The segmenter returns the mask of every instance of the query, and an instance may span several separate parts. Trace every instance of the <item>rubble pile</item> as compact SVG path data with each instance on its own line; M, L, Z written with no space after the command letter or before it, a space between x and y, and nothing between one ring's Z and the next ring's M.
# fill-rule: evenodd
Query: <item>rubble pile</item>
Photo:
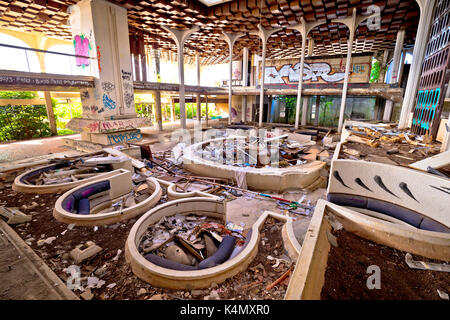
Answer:
M326 158L330 155L321 148L316 147L314 141L310 141L303 143L288 139L288 135L275 136L277 137L268 138L263 141L257 138L233 139L219 141L215 141L203 145L201 150L197 150L195 155L204 159L215 162L223 162L224 159L226 164L241 167L248 167L261 168L270 165L277 165L282 168L305 164L316 160L321 152L320 158ZM279 159L277 164L272 162L275 158ZM269 142L279 140L274 145ZM278 154L278 157L274 156Z
M431 156L440 152L440 144L432 141L428 135L420 136L413 134L408 131L398 129L397 126L361 126L353 125L346 128L349 134L345 142L343 143L340 158L356 160L363 160L390 164L395 165L402 165L406 166L412 163Z
M208 258L212 258L222 244L223 247L226 241L233 241L233 245L229 245L229 253L225 260L233 257L239 253L242 249L246 239L243 233L243 227L228 223L225 225L221 224L219 220L210 217L193 215L175 215L170 217L164 217L156 224L150 227L143 237L138 250L143 255L152 262L158 263L160 260L153 256L157 256L182 265L197 267L202 267L201 263L205 264ZM172 264L168 264L167 267L171 268Z

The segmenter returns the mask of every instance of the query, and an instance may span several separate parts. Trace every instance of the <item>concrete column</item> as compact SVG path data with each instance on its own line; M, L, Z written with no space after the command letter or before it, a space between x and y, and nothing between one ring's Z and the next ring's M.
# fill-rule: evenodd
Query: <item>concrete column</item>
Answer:
M51 97L51 93L49 91L45 91L44 94L46 106L47 114L50 126L50 129L52 133L52 135L57 135L57 128L54 113Z
M300 114L300 109L302 93L302 88L304 69L304 64L306 45L306 41L308 33L316 26L321 24L321 22L306 23L303 17L301 17L301 24L296 25L288 28L298 30L302 36L301 58L300 62L299 75L299 79L297 97L296 105L295 128L297 130L299 126ZM304 102L302 112L302 117L301 124L306 126L307 116L307 109L305 109L305 104Z
M232 88L232 69L233 47L236 40L241 37L245 35L244 33L228 33L223 31L224 39L227 42L229 46L229 84L228 99L229 111L228 124L231 124L232 120Z
M305 96L304 98L303 96L302 111L302 120L301 124L304 125L308 124L307 123L307 116L306 118L308 107L309 101L309 97ZM297 124L297 130L298 128L298 122ZM297 119L297 116L296 117Z
M243 56L242 79L243 79L242 86L247 88L248 84L248 48L244 46L243 51ZM246 122L247 102L247 96L243 94L242 99L242 107L241 118L242 122Z
M390 121L393 109L393 101L391 100L386 100L383 114L383 121Z
M167 27L168 26L161 26L164 30L168 31L172 38L175 42L177 46L178 60L179 82L179 93L180 115L180 123L182 129L186 129L186 119L185 96L184 70L184 44L185 42L191 34L199 30L199 27L197 26L187 30L179 30Z
M200 93L197 93L196 99L197 105L197 119L200 124L201 122L201 97ZM197 77L197 85L200 86L200 57L197 53L196 58Z
M352 15L353 16L342 19L336 19L331 21L345 24L349 28L349 32L350 36L348 42L348 50L347 54L345 75L342 93L340 113L338 129L338 133L341 133L344 119L344 113L346 104L346 100L348 85L351 62L352 48L354 37L355 32L358 25L362 22L370 18L379 18L379 12L373 14L369 16L356 16L356 8L353 8Z
M400 67L400 63L401 55L403 48L405 33L405 29L400 29L397 34L396 44L395 46L393 58L393 66L389 81L390 84L393 84L398 83L398 78Z
M445 130L443 141L442 140L441 152L449 151L450 149L450 115L449 118L445 126L446 132Z
M155 98L155 119L158 125L158 130L161 131L163 130L162 120L161 101L161 95L160 91L156 91L154 92Z
M318 95L317 97L316 95L315 106L315 114L314 125L317 126L319 125L320 106L320 95Z
M424 59L429 33L431 26L430 22L432 18L433 10L435 4L435 0L416 0L420 8L420 17L418 26L413 54L413 58L409 73L408 79L402 106L399 122L399 128L404 130L408 125L408 118L413 109L419 81L421 73L422 63Z
M174 105L172 102L170 105L170 109L171 121L174 122L175 120L175 114Z
M205 95L206 111L206 118L205 116L206 127L208 127L208 121L209 117L208 110L208 95Z
M260 93L259 117L258 127L262 127L263 113L264 92L265 70L265 62L267 42L268 38L273 34L281 30L282 30L282 28L278 28L270 30L266 30L261 24L258 24L258 29L260 30L256 32L252 32L251 34L255 34L259 36L261 38L262 42L262 55L261 70Z

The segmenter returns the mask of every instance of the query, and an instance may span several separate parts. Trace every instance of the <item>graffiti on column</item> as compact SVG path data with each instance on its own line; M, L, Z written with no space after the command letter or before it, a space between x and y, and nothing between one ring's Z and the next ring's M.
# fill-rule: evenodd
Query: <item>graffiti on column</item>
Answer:
M97 55L98 69L100 73L101 71L101 54L99 46L97 46Z
M103 81L101 85L102 85L102 90L108 94L112 92L115 88L115 85L112 83L108 81Z
M131 109L134 108L134 100L133 87L131 79L131 72L126 72L128 71L121 70L122 80L124 91L124 99L125 105L127 109Z
M135 131L122 133L114 134L110 134L107 136L109 144L116 144L128 142L133 141L137 141L142 139L142 135L139 129Z
M113 100L105 93L104 95L103 93L103 103L104 107L110 110L114 110L117 106L115 101Z
M90 51L91 49L91 45L89 39L87 38L82 34L80 35L76 35L74 38L73 42L75 50L75 55L84 56L89 56ZM89 66L89 60L90 59L86 58L77 57L76 60L76 64L77 66L81 66L83 68L87 66Z

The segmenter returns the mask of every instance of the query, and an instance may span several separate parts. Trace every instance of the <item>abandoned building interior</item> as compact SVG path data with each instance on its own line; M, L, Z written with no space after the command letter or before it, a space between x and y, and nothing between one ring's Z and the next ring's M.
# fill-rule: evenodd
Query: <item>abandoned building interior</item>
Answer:
M450 300L450 0L0 0L0 243L0 300Z

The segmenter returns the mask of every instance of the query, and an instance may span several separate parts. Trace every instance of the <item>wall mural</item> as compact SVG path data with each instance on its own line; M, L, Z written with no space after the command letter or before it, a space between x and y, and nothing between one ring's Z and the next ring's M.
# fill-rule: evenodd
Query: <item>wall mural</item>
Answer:
M89 56L90 50L92 49L91 46L89 39L87 38L82 34L80 35L76 35L74 38L73 42L75 50L75 55L85 56ZM89 60L90 59L86 58L77 57L76 60L76 65L81 67L84 68L89 65Z
M343 82L345 75L345 58L330 58L325 61L318 59L305 61L303 79L303 83L336 83ZM267 60L264 74L265 84L282 85L294 84L299 82L299 76L300 62L296 59L282 60ZM370 56L358 56L352 58L352 64L349 77L349 83L369 83L371 65Z

